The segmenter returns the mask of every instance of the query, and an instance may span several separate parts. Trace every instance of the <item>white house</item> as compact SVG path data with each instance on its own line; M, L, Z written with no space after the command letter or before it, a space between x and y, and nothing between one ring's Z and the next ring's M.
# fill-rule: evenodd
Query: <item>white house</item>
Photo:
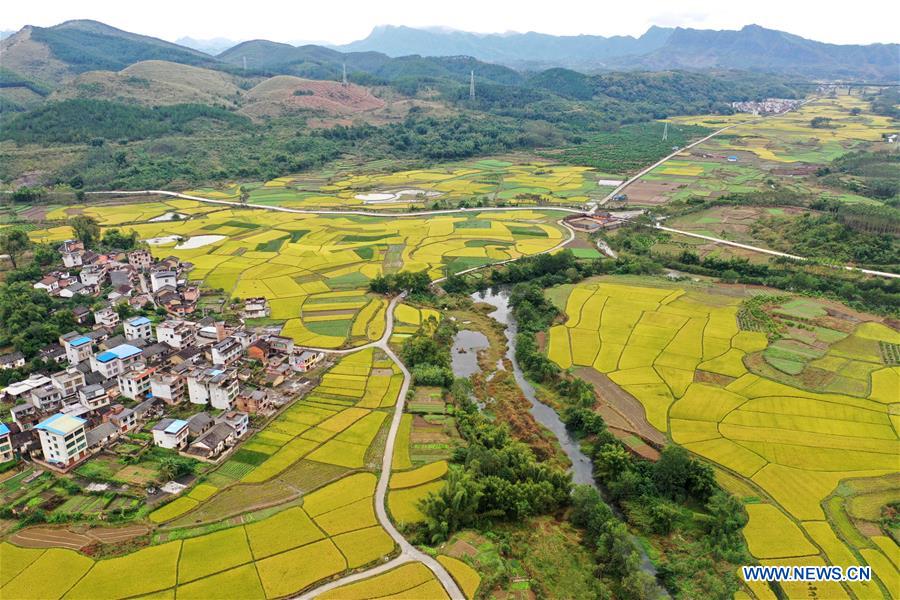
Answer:
M210 356L211 362L215 365L229 365L238 359L242 354L244 349L240 341L232 337L230 337L215 344L211 347Z
M108 393L102 385L96 384L81 387L78 392L79 403L87 409L93 410L109 404L109 400Z
M66 468L76 463L86 457L88 453L85 428L86 420L78 417L57 413L35 426L38 431L45 461Z
M149 368L143 363L135 363L127 370L119 374L117 377L120 393L121 395L133 400L143 400L151 390L151 378L156 369Z
M95 264L86 266L81 271L79 277L81 283L87 286L95 286L100 287L106 279L107 273L107 268L103 265Z
M60 371L51 375L52 384L61 391L63 398L68 398L74 396L80 387L85 386L85 376L79 369L72 367L65 370Z
M144 316L138 316L127 319L124 323L124 335L127 340L132 341L140 339L145 340L152 340L153 336L151 320Z
M120 322L120 318L114 307L108 306L94 311L94 318L96 325L113 328Z
M229 410L233 407L234 400L238 393L239 387L236 370L230 369L207 368L196 368L187 374L189 399L192 403L205 405L209 404L218 409Z
M169 319L158 324L156 328L156 333L157 341L161 343L165 343L177 349L182 349L194 345L197 333L195 323L188 321L173 319Z
M186 445L189 431L188 422L180 419L176 420L167 418L163 419L152 428L152 432L155 445L161 447L169 449L181 449Z
M290 366L297 371L304 372L315 366L324 357L324 353L306 350L304 350L297 353L291 354L289 360Z
M185 399L186 387L185 378L179 373L164 371L154 373L151 377L150 383L151 387L151 393L154 398L161 399L169 405L179 404Z
M93 352L92 347L92 338L81 335L68 340L64 340L63 343L69 363L74 366L85 360L87 360L91 357Z
M177 274L175 271L167 270L163 270L159 271L154 271L150 273L151 291L155 293L165 286L170 286L173 288L177 288Z
M267 299L264 297L255 297L245 299L244 304L244 308L242 314L243 318L264 318L270 316L270 310Z
M98 372L108 379L115 377L124 371L131 365L139 360L142 352L140 348L127 344L122 344L108 350L95 355L91 357L91 366L93 371Z

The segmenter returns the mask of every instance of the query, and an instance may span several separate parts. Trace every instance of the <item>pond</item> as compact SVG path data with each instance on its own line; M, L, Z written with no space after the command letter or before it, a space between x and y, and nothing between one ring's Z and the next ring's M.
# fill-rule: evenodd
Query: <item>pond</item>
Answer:
M451 365L453 372L456 377L468 377L479 372L480 368L478 361L478 351L485 348L489 347L489 342L486 336L480 332L469 330L460 330L454 338L454 342L451 351Z

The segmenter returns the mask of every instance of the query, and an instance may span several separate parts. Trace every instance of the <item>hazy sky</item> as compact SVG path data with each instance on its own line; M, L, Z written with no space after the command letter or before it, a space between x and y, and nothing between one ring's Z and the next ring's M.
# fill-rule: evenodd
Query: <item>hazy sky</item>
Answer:
M426 0L343 0L339 2L324 0L255 0L240 2L173 0L154 0L140 3L115 0L8 0L0 12L0 29L16 30L26 24L48 26L70 19L96 19L116 27L173 41L185 35L200 39L222 37L237 40L264 38L276 41L325 41L338 44L366 37L374 25L389 24L417 27L440 26L476 32L536 31L554 34L639 35L651 25L725 29L736 29L750 22L831 43L900 42L897 25L900 20L900 4L892 0L858 0L838 2L834 0L622 0L546 0L538 1L457 0L437 2Z

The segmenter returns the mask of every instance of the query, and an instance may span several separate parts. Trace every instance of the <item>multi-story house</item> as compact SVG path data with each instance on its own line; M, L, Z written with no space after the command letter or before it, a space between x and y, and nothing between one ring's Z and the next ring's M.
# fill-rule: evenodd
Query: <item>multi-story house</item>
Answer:
M70 364L74 366L85 360L87 360L93 355L93 338L83 335L76 334L74 337L62 340L62 344L65 349L67 358Z
M155 445L163 448L172 449L180 449L187 445L189 429L187 420L165 418L161 420L152 429L153 436Z
M113 328L120 322L120 318L116 310L111 306L107 306L94 311L94 316L95 324L98 326Z
M173 405L181 403L185 399L186 391L186 379L182 374L174 371L158 371L151 376L151 392L153 397L163 400L166 404Z
M155 369L151 367L147 367L146 364L138 362L134 364L127 370L118 375L119 390L121 395L133 400L141 400L147 397L151 390L151 379Z
M127 344L121 344L91 357L91 366L93 371L101 373L107 379L114 378L140 359L142 351L137 347Z
M85 426L87 421L81 418L61 413L57 413L35 426L38 431L44 458L47 463L57 465L64 468L68 468L86 457L88 453Z
M149 318L142 316L137 316L125 320L124 325L124 335L126 339L130 341L139 340L145 340L149 341L153 339L152 323Z
M232 336L212 345L210 349L210 360L215 365L222 365L227 366L239 359L242 354L244 349L239 341Z
M192 403L204 405L209 404L215 408L225 410L233 409L234 400L237 395L239 388L236 371L232 369L208 368L198 367L188 372L187 377L189 398Z
M173 319L169 319L158 324L156 328L156 333L157 341L161 343L165 343L177 349L183 349L195 344L197 332L195 323L188 321Z
M61 392L63 399L75 396L79 388L85 385L85 374L77 368L71 367L51 375L52 384Z

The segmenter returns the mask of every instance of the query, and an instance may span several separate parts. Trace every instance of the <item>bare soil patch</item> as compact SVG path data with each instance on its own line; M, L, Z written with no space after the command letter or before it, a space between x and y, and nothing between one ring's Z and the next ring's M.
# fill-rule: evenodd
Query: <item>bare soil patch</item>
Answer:
M620 416L620 428L636 435L652 445L660 447L666 444L666 437L647 421L645 410L640 402L609 379L606 375L584 366L575 371L576 375L584 379L593 385L599 396L599 407L605 406Z

